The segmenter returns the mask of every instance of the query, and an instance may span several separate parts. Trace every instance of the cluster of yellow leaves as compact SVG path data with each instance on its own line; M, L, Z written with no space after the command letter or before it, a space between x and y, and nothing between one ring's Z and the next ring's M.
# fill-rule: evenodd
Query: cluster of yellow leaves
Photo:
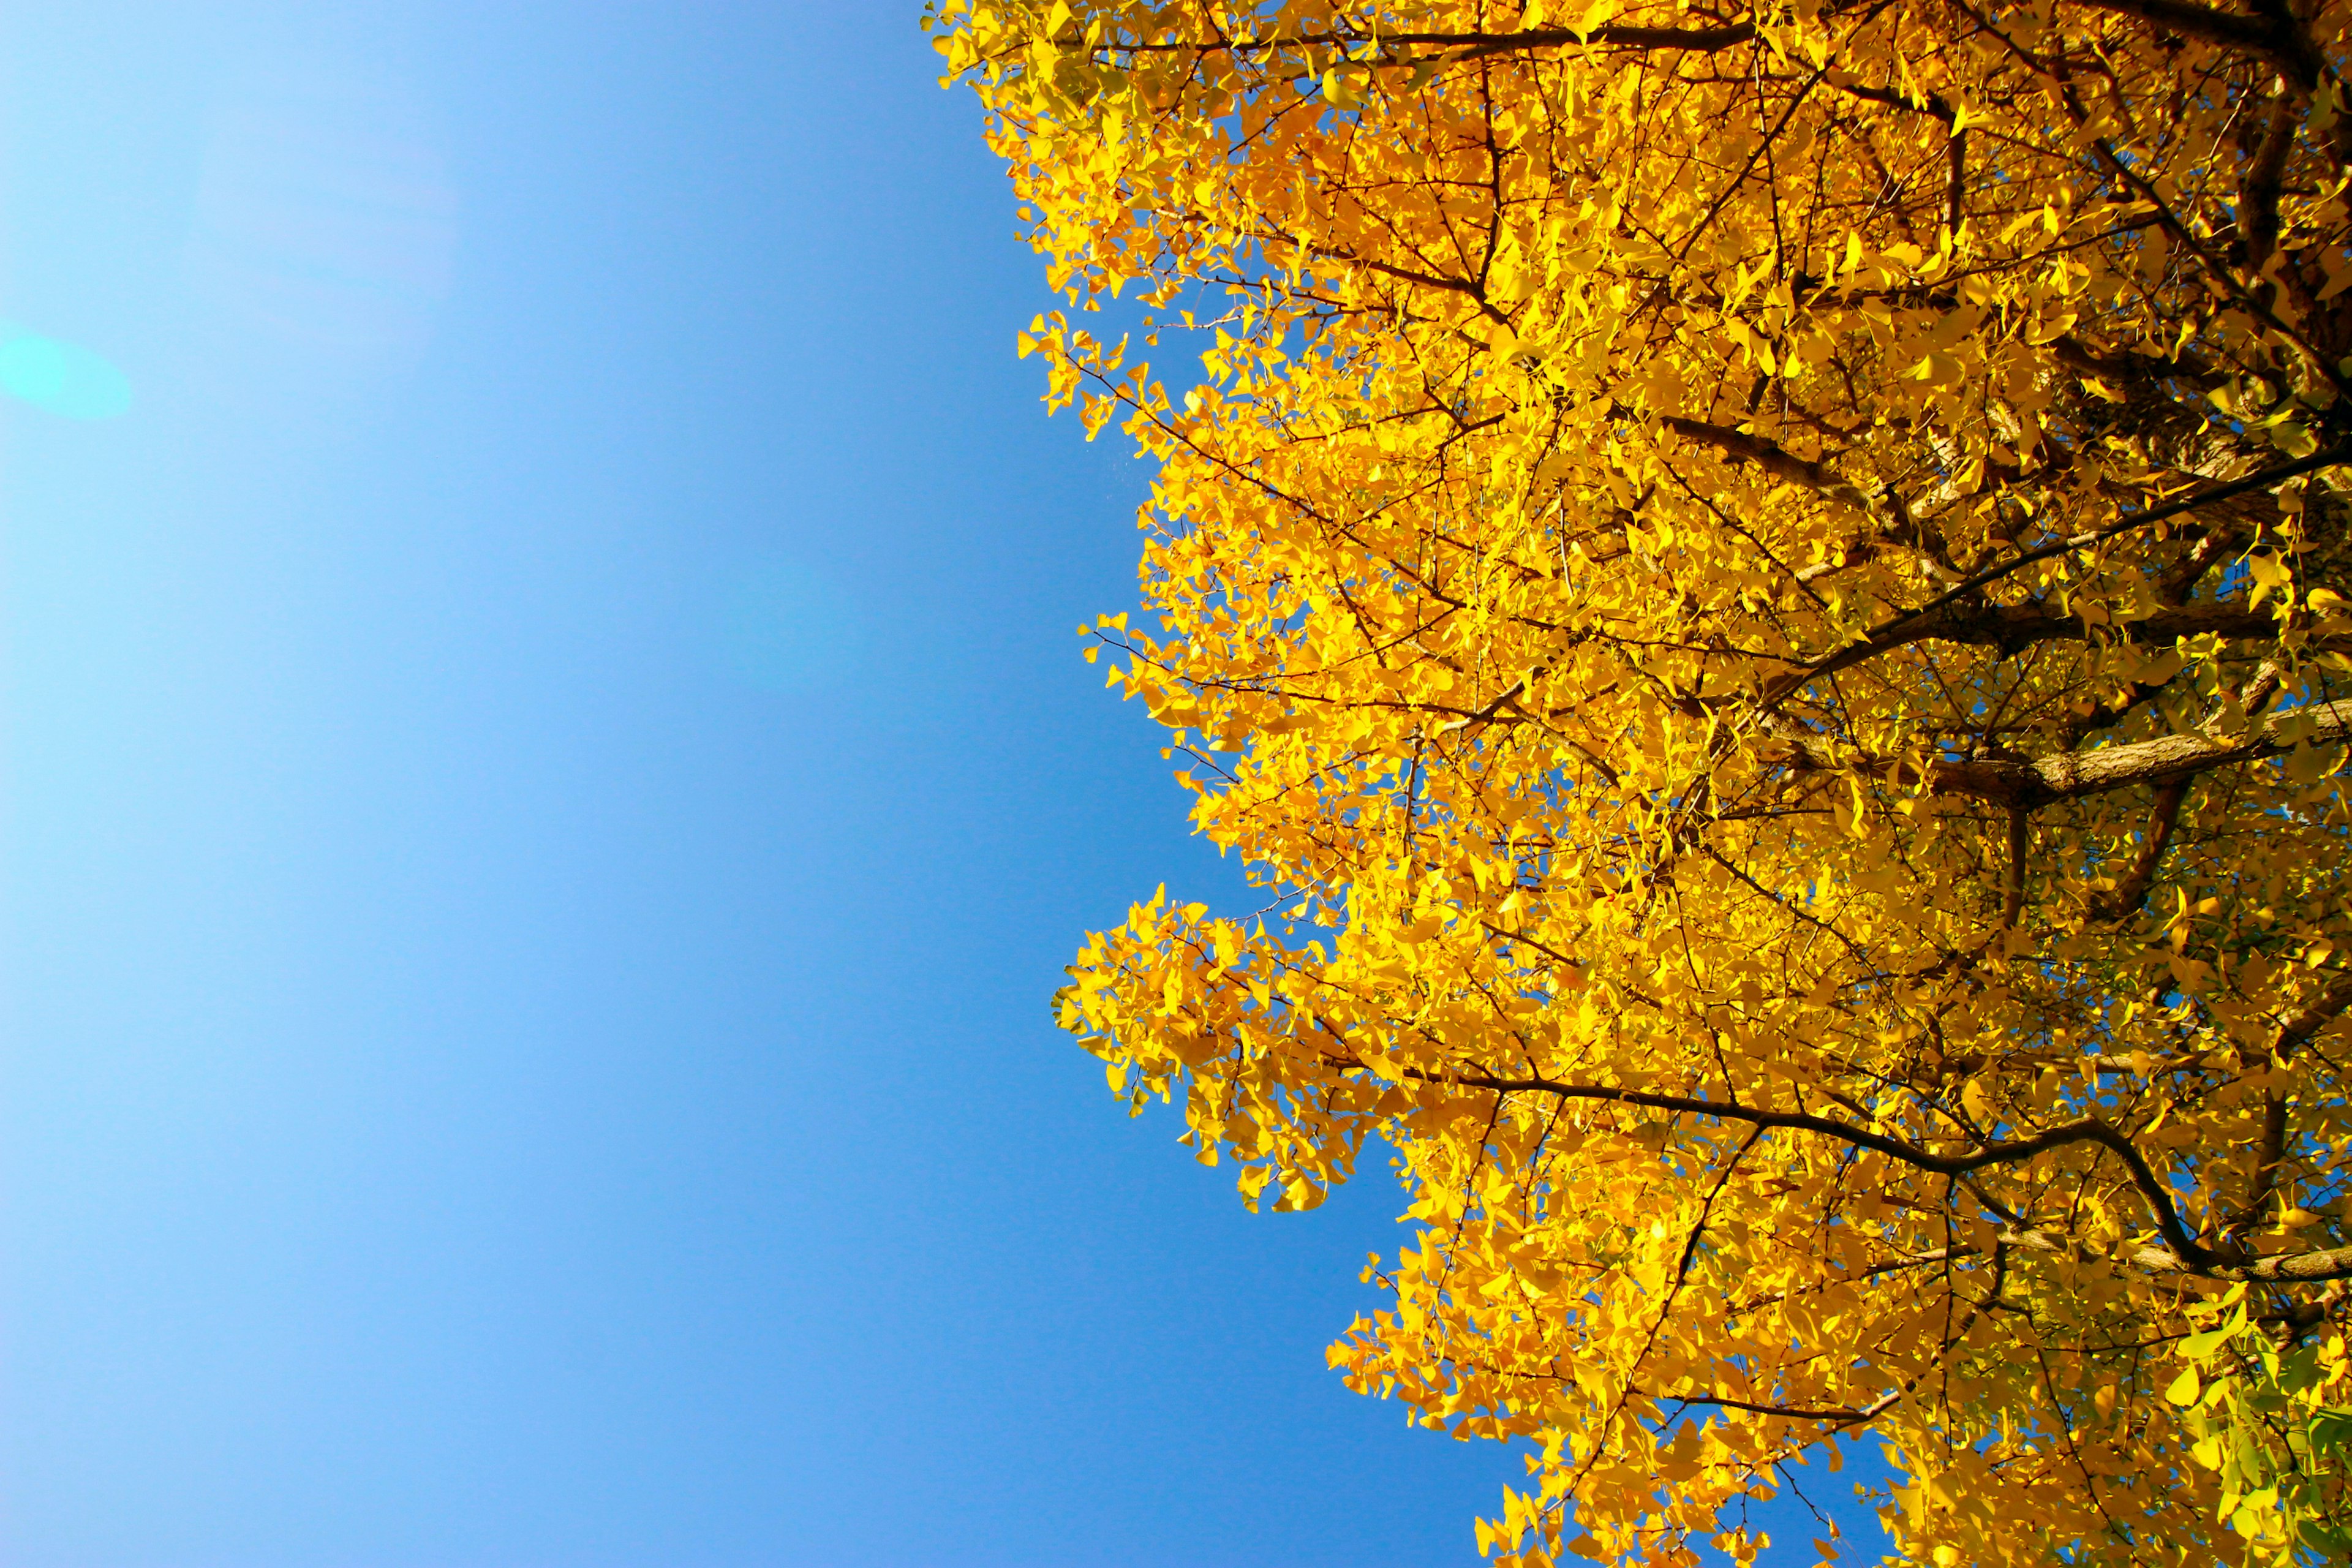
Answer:
M1523 1439L1534 1457L1479 1545L1515 1568L1570 1554L1674 1565L1762 1551L1739 1508L1867 1433L1895 1465L1883 1514L1906 1562L2196 1563L2239 1553L2243 1510L2167 1389L2204 1304L2239 1286L2254 1330L2290 1349L2338 1320L2352 1138L2336 1029L2352 998L2343 764L2352 648L2352 220L2346 4L2210 6L2194 0L938 0L930 22L953 78L975 84L1050 279L1079 315L1122 298L1136 330L1115 345L1055 312L1023 338L1093 433L1117 419L1156 466L1142 571L1158 632L1107 618L1093 632L1187 757L1198 825L1280 900L1271 926L1156 899L1087 944L1060 1009L1131 1102L1181 1098L1200 1157L1237 1159L1249 1201L1311 1206L1375 1139L1395 1151L1414 1239L1370 1272L1393 1297L1332 1351L1347 1378L1456 1435ZM2341 1488L2318 1472L2268 1493L2286 1554L2321 1551ZM1195 334L1202 374L1176 395L1133 355L1171 330Z

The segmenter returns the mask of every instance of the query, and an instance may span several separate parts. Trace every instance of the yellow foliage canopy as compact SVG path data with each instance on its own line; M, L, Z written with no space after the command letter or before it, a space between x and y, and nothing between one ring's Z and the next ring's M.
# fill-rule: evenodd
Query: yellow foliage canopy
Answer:
M2180 0L941 0L930 20L953 75L976 84L1053 282L1082 310L1126 290L1143 335L1201 333L1202 376L1179 394L1059 313L1024 338L1093 430L1116 418L1156 463L1142 578L1161 628L1096 627L1187 758L1197 823L1286 906L1271 928L1156 900L1087 945L1060 1007L1131 1101L1180 1097L1202 1159L1237 1159L1249 1200L1312 1205L1376 1137L1397 1151L1417 1233L1373 1274L1394 1299L1332 1350L1349 1382L1458 1435L1527 1439L1537 1457L1479 1540L1508 1565L1583 1555L1680 1565L1711 1541L1744 1563L1763 1547L1737 1506L1854 1433L1891 1446L1895 1547L1918 1563L2169 1563L2336 1551L2352 1120L2339 1057L2352 994L2343 779L2352 632L2352 272L2347 5Z

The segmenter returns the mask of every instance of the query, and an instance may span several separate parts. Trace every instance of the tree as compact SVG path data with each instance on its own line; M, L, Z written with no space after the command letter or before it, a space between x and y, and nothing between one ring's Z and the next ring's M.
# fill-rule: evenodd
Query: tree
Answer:
M1394 1152L1415 1237L1367 1271L1393 1299L1332 1349L1348 1381L1459 1436L1523 1440L1530 1474L1478 1536L1507 1565L1583 1556L1687 1564L1710 1540L1745 1563L1765 1544L1739 1510L1859 1436L1887 1447L1883 1514L1903 1560L1940 1564L2306 1560L2346 1553L2347 1183L2352 1177L2345 742L2352 734L2352 138L2345 4L2179 0L940 0L930 19L952 77L975 83L1050 279L1081 314L1126 293L1132 333L1114 344L1056 312L1024 337L1092 433L1116 418L1156 465L1140 571L1157 627L1103 620L1115 682L1171 728L1199 829L1242 858L1280 913L1240 920L1156 898L1087 944L1057 1005L1131 1106L1180 1099L1201 1160L1237 1160L1246 1199L1309 1207L1378 1140ZM1203 345L1198 382L1174 395L1134 357L1172 330Z

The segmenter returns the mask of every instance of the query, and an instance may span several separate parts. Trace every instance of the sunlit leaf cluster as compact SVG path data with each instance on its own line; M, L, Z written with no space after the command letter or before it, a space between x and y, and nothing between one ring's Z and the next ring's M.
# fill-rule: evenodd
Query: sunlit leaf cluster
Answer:
M1808 0L1783 5L1549 0L940 0L929 21L951 77L973 84L1062 310L1022 339L1091 433L1115 426L1153 463L1141 572L1147 615L1089 627L1114 684L1167 725L1201 831L1242 859L1269 902L1253 913L1154 899L1088 942L1057 1005L1132 1106L1178 1101L1200 1159L1234 1162L1251 1204L1309 1207L1366 1157L1395 1159L1412 1237L1366 1271L1389 1297L1331 1352L1348 1381L1454 1435L1519 1440L1528 1471L1476 1533L1501 1564L1756 1558L1748 1500L1823 1488L1853 1440L1885 1446L1895 1479L1876 1498L1902 1561L1952 1565L2317 1560L2343 1541L2344 1304L2352 1262L2346 742L2352 735L2351 5L2175 0Z

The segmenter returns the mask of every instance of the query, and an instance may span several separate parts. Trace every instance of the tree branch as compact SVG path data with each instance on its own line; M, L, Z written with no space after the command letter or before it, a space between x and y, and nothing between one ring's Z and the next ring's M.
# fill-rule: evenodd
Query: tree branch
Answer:
M2008 835L2009 859L2000 927L2005 931L2015 930L2023 909L2025 883L2025 865L2031 839L2031 809L2027 805L2012 803L2009 810Z
M2140 849L2124 880L2109 892L2096 896L2091 901L2092 919L2110 922L2126 918L2140 909L2168 848L2189 784L2187 774L2161 785L2153 803Z
M1734 1409L1780 1418L1824 1422L1841 1427L1865 1423L1890 1405L1899 1392L1859 1407L1798 1407L1748 1401L1722 1395L1675 1394L1651 1396L1679 1405Z
M2249 1196L2231 1219L2226 1233L2234 1236L2253 1225L2277 1189L2280 1173L2285 1163L2288 1127L2286 1096L2274 1089L2266 1095L2263 1126L2249 1183ZM2315 998L2282 1020L2269 1049L2272 1066L2282 1065L2294 1050L2352 1005L2352 973L2338 977Z
M2225 500L2270 488L2304 474L2352 461L2352 447L2340 446L2210 487L2191 495L2132 513L2112 524L2031 550L1973 576L1916 608L1902 612L1853 644L1779 678L1766 688L1761 701L1768 708L1818 679L1852 667L1913 640L1933 636L1934 619L1990 584L2033 563L2095 545L2118 535Z
M1538 1076L1510 1078L1480 1072L1435 1073L1407 1068L1403 1075L1414 1080L1501 1091L1547 1093L1564 1100L1592 1100L1707 1116L1768 1129L1814 1132L1872 1151L1930 1173L1958 1176L1988 1168L2026 1161L2054 1149L2090 1142L2106 1149L2122 1161L2156 1216L2168 1246L2192 1268L2206 1273L2232 1260L2202 1246L2181 1221L2170 1194L2128 1137L2095 1115L2023 1139L1988 1143L1967 1154L1941 1155L1911 1142L1835 1119L1808 1113L1764 1110L1727 1102L1598 1085L1564 1083Z
M2273 96L2263 142L2244 172L2236 214L2237 227L2244 251L2243 266L2249 274L2258 276L2276 245L2280 222L2278 205L2281 185L2299 121L2295 93L2283 89Z
M1535 27L1510 31L1406 32L1374 35L1343 28L1327 37L1295 37L1246 41L1213 40L1112 41L1097 46L1097 52L1111 55L1269 55L1315 45L1374 43L1385 49L1424 48L1441 51L1455 62L1501 54L1570 47L1628 47L1683 52L1712 52L1750 41L1757 36L1753 23L1737 23L1712 27L1690 28L1605 25L1584 33L1566 27ZM1383 56L1377 63L1392 67L1418 63L1413 57Z
M2126 1136L2096 1116L2055 1127L2030 1138L1987 1144L1966 1155L1938 1155L1912 1142L1827 1117L1746 1107L1738 1104L1594 1085L1570 1084L1535 1076L1513 1078L1477 1072L1435 1073L1406 1068L1402 1076L1417 1081L1499 1091L1546 1093L1566 1100L1594 1100L1706 1116L1763 1128L1813 1132L1874 1151L1927 1173L1955 1176L2031 1159L2058 1148L2090 1143L2116 1154L2156 1218L2168 1250L2140 1248L2130 1255L2134 1262L2152 1269L2230 1280L2291 1284L2352 1279L2352 1246L2250 1260L2235 1247L2221 1250L2206 1247L2186 1229L2168 1190ZM2007 1236L2032 1250L2064 1251L2067 1244L2032 1232ZM2343 1005L2352 1005L2352 977L2347 977Z
M2352 1008L2352 972L2338 976L2311 1002L2283 1019L2270 1048L2274 1059L2284 1058L2304 1044L2326 1026Z
M1861 489L1843 480L1822 464L1798 457L1772 440L1728 427L1675 416L1663 416L1659 422L1685 438L1709 446L1735 458L1754 462L1776 478L1843 502L1868 515L1876 516L1879 510Z
M2209 769L2278 755L2303 740L2315 745L2336 745L2352 739L2352 701L2335 701L2274 712L2241 740L2221 740L2200 734L2179 734L2081 752L2062 752L2027 760L1989 759L1930 763L1926 778L1930 791L1939 795L1982 799L2026 808L2142 784L2163 784ZM1907 769L1890 770L1899 783Z
M2242 16L2181 0L2077 0L2088 7L2135 17L2155 28L2259 55L2287 70L2304 88L2315 87L2325 64L2311 42L2292 24Z

